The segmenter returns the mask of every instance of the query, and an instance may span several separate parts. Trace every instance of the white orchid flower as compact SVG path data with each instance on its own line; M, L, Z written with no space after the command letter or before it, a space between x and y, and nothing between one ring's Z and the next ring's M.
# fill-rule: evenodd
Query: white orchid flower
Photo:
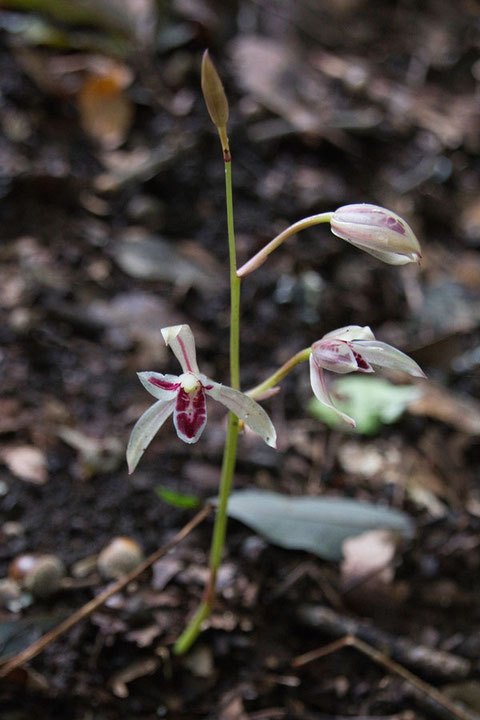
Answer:
M174 424L178 437L188 444L195 443L199 440L207 421L206 394L220 402L272 447L276 447L276 431L265 410L255 401L240 391L213 381L200 372L197 364L194 338L190 327L185 324L161 329L166 345L170 346L184 371L180 376L162 374L154 372L141 372L137 374L144 387L158 400L138 420L132 431L127 449L127 461L130 474L134 470L148 445L170 415L174 415Z
M407 355L388 344L376 340L373 333L369 327L347 326L326 334L323 338L313 344L310 359L310 379L313 392L320 402L333 410L348 424L355 427L355 421L335 407L329 393L324 373L324 369L342 374L358 371L365 373L374 373L374 367L383 367L402 371L417 377L426 377L417 363Z

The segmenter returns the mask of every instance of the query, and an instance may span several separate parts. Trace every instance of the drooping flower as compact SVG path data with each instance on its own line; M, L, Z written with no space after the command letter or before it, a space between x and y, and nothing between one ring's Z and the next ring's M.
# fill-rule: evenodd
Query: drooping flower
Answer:
M355 421L336 407L333 403L327 386L324 369L341 374L353 372L373 373L374 367L383 367L402 371L417 377L425 377L424 373L416 362L404 353L386 343L376 340L373 333L369 327L348 326L331 332L312 345L312 352L310 356L310 379L313 392L319 401L336 412L346 422L355 428Z
M421 255L421 250L417 238L408 224L394 212L372 204L361 203L343 206L337 209L330 219L331 229L334 234L386 263L394 265L402 265L411 262L419 262Z
M161 329L166 345L169 345L180 363L183 372L180 376L162 374L154 372L141 372L137 374L144 387L158 400L138 420L132 431L127 449L127 461L130 474L135 469L141 457L155 435L172 413L174 417L174 425L179 438L190 444L198 441L207 422L206 395L210 396L224 405L251 429L262 437L265 442L272 447L276 447L276 432L272 423L264 409L255 401L240 391L213 381L200 372L197 364L194 338L189 325L178 325Z

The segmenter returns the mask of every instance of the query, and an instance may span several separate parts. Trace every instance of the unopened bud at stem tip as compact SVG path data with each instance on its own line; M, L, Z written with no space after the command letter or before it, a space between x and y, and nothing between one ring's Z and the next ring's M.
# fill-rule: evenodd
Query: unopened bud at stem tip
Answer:
M220 138L226 162L230 160L229 153L228 139L226 130L229 114L229 110L227 98L219 75L209 55L208 50L205 50L202 61L201 78L201 82L202 90L209 114L214 124L217 128Z

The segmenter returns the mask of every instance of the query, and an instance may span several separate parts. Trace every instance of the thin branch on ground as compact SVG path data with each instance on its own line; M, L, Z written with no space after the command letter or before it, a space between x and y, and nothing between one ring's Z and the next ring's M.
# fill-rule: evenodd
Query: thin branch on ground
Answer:
M301 667L313 661L333 653L345 647L353 647L376 663L382 666L390 672L399 676L421 693L452 715L456 720L480 720L480 716L465 709L454 702L444 694L418 677L401 665L393 660L377 649L352 635L345 636L315 650L296 657L292 661L293 667Z
M379 647L389 656L419 673L440 679L450 681L466 678L472 671L472 662L461 656L417 643L408 638L394 635L383 630L370 623L346 616L330 608L319 605L305 605L300 606L297 611L298 616L303 623L333 637L341 638L348 635L354 636L372 646Z

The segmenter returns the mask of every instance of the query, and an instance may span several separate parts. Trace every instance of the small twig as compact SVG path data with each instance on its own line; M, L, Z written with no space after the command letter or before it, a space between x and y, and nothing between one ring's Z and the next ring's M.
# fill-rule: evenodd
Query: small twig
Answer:
M0 679L8 676L11 671L34 658L61 635L68 631L79 622L87 617L112 596L124 589L128 584L137 578L154 563L165 555L193 531L212 511L213 506L208 504L191 519L171 540L153 553L129 573L121 578L83 606L55 628L41 637L27 648L16 655L12 658L0 661Z
M354 636L347 635L319 648L302 654L296 657L291 662L292 667L301 667L325 656L333 653L347 646L351 645L350 639Z
M294 585L305 578L308 578L316 582L327 601L334 607L340 610L344 607L340 596L334 588L329 580L319 567L311 561L307 561L295 567L293 571L289 572L286 577L275 590L272 596L275 600L283 595Z
M479 716L459 706L438 690L422 680L404 667L390 658L380 651L364 642L353 635L345 635L345 636L323 647L297 657L292 660L293 667L300 667L315 660L337 651L344 647L353 647L392 673L396 674L451 714L458 720L479 720Z
M366 622L359 621L353 618L345 616L329 608L318 605L303 605L298 608L298 616L302 622L323 632L334 637L353 636L374 646L379 647L388 655L394 657L397 661L410 667L417 672L441 679L449 680L467 677L472 669L472 663L467 659L451 653L424 646L406 638L390 634Z

